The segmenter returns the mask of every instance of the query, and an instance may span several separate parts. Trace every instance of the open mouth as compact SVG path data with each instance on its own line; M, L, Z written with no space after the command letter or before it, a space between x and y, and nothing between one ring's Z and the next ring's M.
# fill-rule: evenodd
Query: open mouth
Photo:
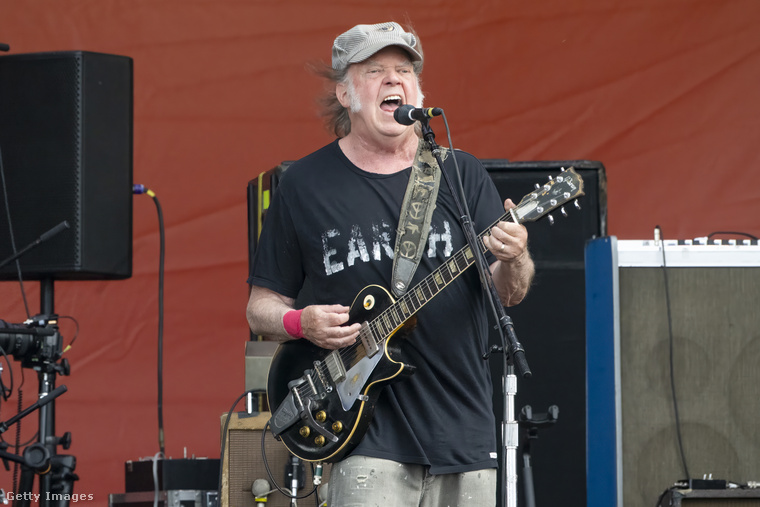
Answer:
M384 99L381 103L380 108L384 111L392 112L403 104L402 99L400 95L390 95Z

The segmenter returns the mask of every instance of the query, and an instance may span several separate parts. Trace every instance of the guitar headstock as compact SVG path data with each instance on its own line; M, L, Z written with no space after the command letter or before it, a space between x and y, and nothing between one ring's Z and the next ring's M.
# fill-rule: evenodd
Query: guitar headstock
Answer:
M584 195L584 185L582 177L575 172L574 167L563 171L543 185L536 184L536 190L526 195L512 211L520 223L537 220L560 207L563 215L567 215L564 209L563 205ZM574 206L580 209L577 199ZM549 214L549 219L553 224L553 218Z

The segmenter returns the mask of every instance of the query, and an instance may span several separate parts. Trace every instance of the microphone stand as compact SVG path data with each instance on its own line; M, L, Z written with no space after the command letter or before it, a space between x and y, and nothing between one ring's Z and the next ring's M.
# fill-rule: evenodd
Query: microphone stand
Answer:
M444 165L440 155L441 151L435 140L435 135L430 126L427 118L419 119L423 138L427 141L448 185L460 216L460 222L469 247L473 254L483 289L489 299L499 329L502 347L495 346L483 356L486 360L491 352L504 352L503 369L505 373L501 383L504 396L504 409L502 423L502 437L503 447L501 469L502 499L502 505L506 507L517 507L517 450L519 430L514 408L517 383L514 368L525 378L531 377L531 373L525 357L524 349L517 339L512 320L506 313L499 297L484 256L485 246L477 239L465 198L460 200L459 195L465 197L461 177L457 174L456 188L444 169Z
M70 228L69 222L65 220L60 223L46 232L19 251L4 260L0 261L0 268L4 268L3 267L19 258L35 247L66 229Z

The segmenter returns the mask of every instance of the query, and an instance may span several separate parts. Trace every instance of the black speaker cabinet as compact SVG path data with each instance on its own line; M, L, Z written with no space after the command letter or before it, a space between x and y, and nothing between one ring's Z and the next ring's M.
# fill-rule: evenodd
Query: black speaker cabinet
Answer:
M599 162L582 160L513 162L497 159L482 160L503 199L510 198L516 203L533 190L535 184L544 184L548 178L558 176L563 168L573 167L584 180L585 195L579 199L580 211L571 205L565 206L568 216L555 212L554 226L546 219L527 224L530 248L536 263L536 275L534 285L526 299L518 306L508 309L508 314L513 319L518 337L524 346L533 377L528 380L518 379L517 411L529 404L535 412L544 412L551 405L558 405L560 415L554 427L541 431L537 442L531 444L536 500L539 505L586 505L585 486L585 332L584 245L589 239L606 234L606 176L604 166ZM284 162L248 183L249 235L249 257L252 261L261 224L272 193L290 162ZM501 373L501 357L494 357L491 361L494 384L494 409L499 423L503 408L500 383ZM309 287L305 287L298 301L308 301ZM490 342L498 344L498 335L493 335Z
M588 405L588 478L589 506L656 505L659 494L683 479L709 478L745 485L760 478L760 396L760 319L757 302L760 295L760 246L753 244L688 244L679 241L621 240L609 236L590 242L587 249ZM695 498L686 505L723 505L720 501L701 503ZM733 504L747 505L737 498Z
M71 227L32 249L19 259L23 276L28 279L122 279L132 275L132 61L129 57L76 51L10 55L0 57L0 148L6 185L5 189L12 227L12 236L5 205L0 207L0 261L13 255L13 242L18 251L61 222L67 221ZM15 262L0 269L0 280L17 279Z
M249 273L253 265L253 259L264 218L272 197L283 173L292 162L286 161L272 169L261 173L258 177L249 181L247 188L248 230L248 235L249 247L248 251L249 257Z
M266 466L262 454L262 432L271 415L268 411L250 415L243 413L232 413L229 420L222 471L221 507L254 507L258 506L252 493L253 482L260 478L269 482L271 489L275 489L274 483L288 491L291 483L286 483L286 472L292 469L291 460L293 456L282 443L275 439L271 432L267 430L264 440L264 448L266 457ZM311 463L301 462L304 472L303 486L298 491L299 496L307 495L313 488L313 475ZM277 490L268 495L266 506L275 507L287 507L291 505L291 500ZM329 483L330 465L325 463L322 478L323 485ZM314 495L307 498L297 500L299 504L316 504ZM221 418L221 428L223 433L228 414L223 414ZM266 467L273 473L271 478L268 473Z
M516 203L533 190L535 184L542 184L561 173L561 169L572 167L583 178L585 195L578 200L581 210L566 204L567 217L555 211L553 226L547 218L527 224L530 250L536 265L536 275L530 293L519 305L507 309L507 314L513 319L517 336L525 349L532 375L530 379L517 378L516 413L528 404L535 414L546 412L552 404L558 407L559 415L555 424L537 431L538 438L530 443L530 450L536 505L586 505L585 478L586 407L585 388L585 312L584 247L588 240L606 234L607 209L606 202L606 176L604 167L600 162L580 160L550 161L525 161L483 160L503 200L509 197ZM502 418L503 404L501 385L502 358L497 356L490 359L494 384L494 404L498 430ZM525 428L520 431L520 445L518 449L519 503L523 503L521 450L525 448ZM494 333L490 343L499 344L499 336Z

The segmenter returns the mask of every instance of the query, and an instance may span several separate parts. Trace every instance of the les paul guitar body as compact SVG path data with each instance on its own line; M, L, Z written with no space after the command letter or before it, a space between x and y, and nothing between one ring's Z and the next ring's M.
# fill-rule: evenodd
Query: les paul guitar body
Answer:
M338 461L359 443L371 421L375 403L383 386L405 378L414 372L414 366L402 363L400 349L395 346L396 339L385 340L383 348L378 350L372 357L368 357L364 347L347 347L336 352L320 348L305 339L282 342L273 356L268 379L267 392L270 407L279 407L289 396L308 397L311 417L302 418L280 437L292 453L307 461ZM349 324L371 322L394 303L392 296L382 287L370 284L357 295L349 310ZM332 355L337 355L347 372L343 375L339 374L335 383L329 369L333 362ZM301 373L303 382L294 388L298 394L294 396L290 382ZM314 421L322 428L327 428L335 439L315 429ZM278 415L276 411L270 424L275 427ZM354 402L343 402L346 397Z
M320 348L305 339L287 341L280 345L272 358L267 385L269 407L276 407L269 422L272 432L295 456L308 461L338 461L352 451L363 437L371 421L375 405L382 388L390 383L401 380L412 374L415 367L404 362L396 333L409 322L421 308L474 263L475 256L469 246L458 251L423 280L396 300L382 287L375 285L366 286L356 297L350 308L349 323L361 323L362 327L356 342L350 346L332 351ZM583 180L571 167L524 198L478 237L478 246L483 253L486 249L482 239L498 221L513 221L519 223L537 220L583 194Z

